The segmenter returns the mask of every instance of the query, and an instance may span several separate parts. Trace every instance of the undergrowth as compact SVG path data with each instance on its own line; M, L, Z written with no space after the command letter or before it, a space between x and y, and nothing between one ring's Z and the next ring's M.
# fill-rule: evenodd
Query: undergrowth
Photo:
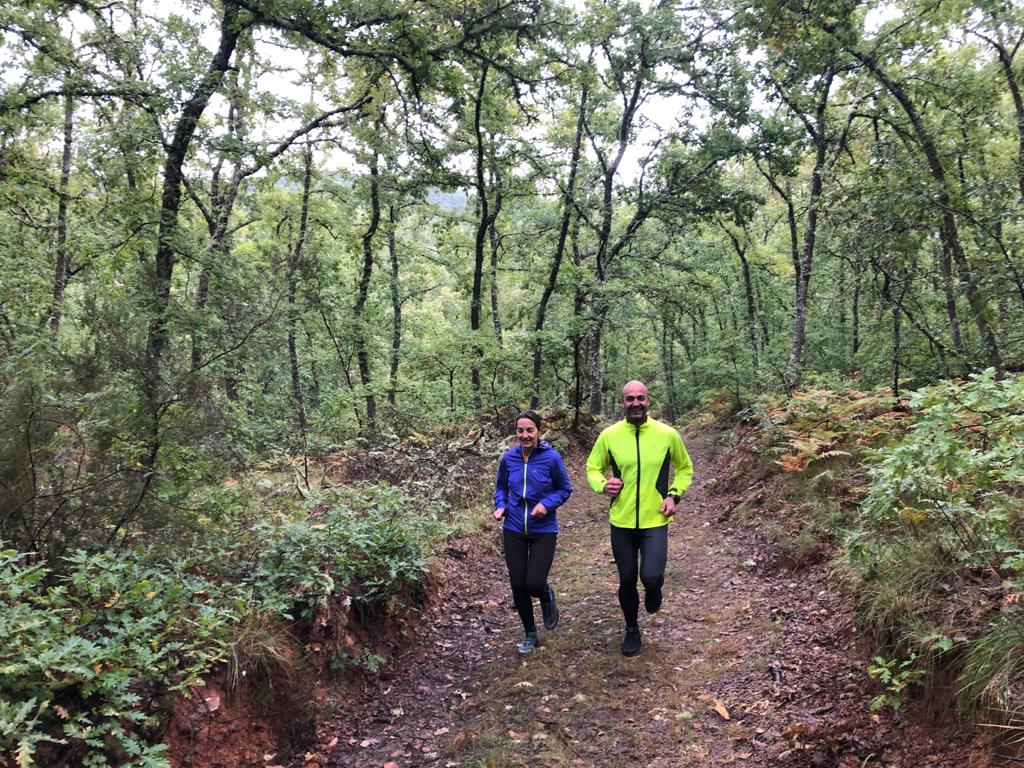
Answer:
M229 686L259 675L279 679L302 661L288 627L311 620L333 600L372 613L395 612L426 576L433 549L443 530L436 517L392 488L362 485L322 493L307 505L271 515L243 504L210 523L203 536L174 549L137 546L95 551L76 550L55 564L36 562L30 554L7 548L0 555L0 766L35 766L168 766L162 737L174 694L199 683L215 668L224 665Z
M840 564L857 606L860 625L889 658L939 657L954 676L957 701L966 715L998 718L1013 726L1024 723L1019 713L1024 704L1024 627L1020 599L1024 591L1024 378L998 380L990 370L963 382L947 382L916 392L911 401L915 425L906 435L874 456L870 487L856 519L844 536L844 549Z
M753 484L737 501L739 512L758 517L781 562L813 549L813 540L830 540L835 547L834 574L852 599L859 630L877 652L871 665L885 690L875 701L897 707L913 691L945 691L946 705L956 704L964 717L994 722L1013 737L1024 729L1024 378L1001 379L989 370L964 381L943 382L896 401L887 391L865 393L852 390L802 392L789 400L766 399L739 414L737 455L745 457L734 468L732 485Z
M777 565L796 569L822 558L823 543L833 541L849 523L855 507L865 492L868 480L864 465L870 449L903 429L907 418L904 401L885 390L869 393L848 388L839 390L814 389L796 393L790 398L767 395L734 416L736 438L731 476L718 491L737 494L735 514L758 520L774 552Z

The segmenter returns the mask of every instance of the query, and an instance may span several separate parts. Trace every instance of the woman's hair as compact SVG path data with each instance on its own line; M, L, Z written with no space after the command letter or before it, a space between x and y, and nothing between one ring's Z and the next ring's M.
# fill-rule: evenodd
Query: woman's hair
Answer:
M527 410L518 414L516 418L516 423L522 419L528 419L534 422L539 432L541 429L541 420L539 415L534 410Z

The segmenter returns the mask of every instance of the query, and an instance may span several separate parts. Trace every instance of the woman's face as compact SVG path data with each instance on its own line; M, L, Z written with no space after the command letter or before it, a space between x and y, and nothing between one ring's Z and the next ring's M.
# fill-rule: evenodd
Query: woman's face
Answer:
M523 449L531 449L538 445L539 435L537 426L530 418L519 418L516 424L516 434Z

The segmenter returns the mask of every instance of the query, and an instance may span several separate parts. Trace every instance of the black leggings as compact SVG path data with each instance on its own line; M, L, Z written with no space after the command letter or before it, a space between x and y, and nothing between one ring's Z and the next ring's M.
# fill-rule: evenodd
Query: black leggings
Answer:
M611 526L611 545L619 576L618 598L627 627L638 626L639 595L637 587L638 575L646 592L652 595L659 593L664 583L664 573L667 561L668 525L650 528L630 529Z
M557 533L540 533L527 535L503 529L504 552L515 606L526 632L536 631L532 597L540 598L543 602L547 597L547 580L554 555Z

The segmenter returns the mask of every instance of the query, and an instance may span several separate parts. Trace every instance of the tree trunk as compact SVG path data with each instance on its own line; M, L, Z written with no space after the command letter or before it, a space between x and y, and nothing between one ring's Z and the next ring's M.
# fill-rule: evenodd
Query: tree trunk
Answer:
M858 253L856 259L854 271L854 283L852 296L851 315L851 362L855 367L860 345L860 303L862 264L862 256Z
M925 155L929 170L937 186L937 206L941 213L940 237L944 251L956 266L978 331L986 350L988 365L1000 373L1004 370L996 338L986 318L986 302L979 289L974 277L974 273L961 244L948 181L936 146L915 106L899 84L892 80L872 55L854 50L852 54L865 65L900 104L907 115Z
M212 264L222 264L227 260L230 250L228 231L234 205L242 179L241 168L235 163L229 181L222 178L224 159L222 155L212 173L207 227L210 240L209 255L201 269L195 300L197 322L201 323L209 297L210 282L213 274ZM228 136L235 141L239 141L241 118L240 93L237 80L237 70L232 70L228 106ZM203 352L203 332L201 326L193 330L191 357L192 369L200 367Z
M607 314L607 309L603 303L593 309L594 316L589 329L588 342L589 367L591 388L589 404L591 415L598 416L603 413L603 383L601 359L601 345L603 325Z
M1013 64L1013 56L1004 45L992 37L975 32L975 34L987 42L996 50L1014 106L1015 122L1017 133L1017 146L1018 154L1016 162L1016 171L1018 187L1022 201L1024 201L1024 102ZM998 23L1002 22L998 19L994 19Z
M69 188L72 156L73 137L74 102L71 95L64 96L63 146L58 198L56 257L52 307L50 317L50 327L55 336L59 331L62 315L62 308L69 270L69 262L67 245L68 223L68 207L70 199L70 192Z
M161 391L163 379L163 355L167 340L167 325L175 255L175 243L181 200L183 177L182 171L189 147L201 117L228 68L242 28L239 22L239 6L231 0L224 0L218 47L197 89L186 102L176 124L172 140L165 150L161 199L151 296L152 313L148 329L146 349L146 368L142 379L147 401L148 433L146 437L147 448L142 460L143 470L141 487L132 508L116 525L112 535L141 508L155 477L156 462L161 447L160 422L165 405Z
M542 363L542 335L548 304L555 290L572 218L574 193L584 131L589 91L589 85L584 83L580 98L580 104L575 136L571 155L569 173L563 195L563 209L558 238L547 283L538 307L534 328L534 344L530 408L536 408L539 401L540 387L540 375ZM578 343L574 352L574 357L578 349ZM577 297L581 296L577 289Z
M675 366L674 355L674 347L671 329L673 322L672 315L666 307L662 312L662 325L660 337L660 354L667 391L665 417L670 421L674 421L678 413L676 399L674 370Z
M495 189L495 197L491 220L488 230L490 246L490 295L491 313L496 342L499 348L503 348L502 327L498 298L498 261L500 242L496 225L496 221L502 207L501 178L496 167L493 171L493 185Z
M479 361L482 355L480 342L483 269L487 233L493 221L489 207L485 175L486 161L482 123L482 106L486 91L486 81L489 69L485 63L482 68L474 105L474 125L476 165L476 187L478 211L478 218L474 246L474 262L470 320L472 340L472 347L470 367L474 406L478 413L482 410L481 381Z
M574 411L573 420L573 430L579 429L579 415L582 404L582 394L583 378L582 355L583 335L580 331L578 323L582 317L585 304L585 297L581 284L577 283L574 290L573 317L575 321L573 333L573 400ZM579 246L580 219L578 215L573 218L570 236L572 251L572 262L577 269L582 265L582 256Z
M370 165L370 196L371 214L370 221L362 237L363 263L357 291L357 297L353 307L353 315L355 326L355 345L360 382L364 395L366 414L366 433L368 437L374 435L377 429L376 408L376 399L372 390L371 375L368 352L367 325L363 316L365 305L367 300L373 265L373 239L379 227L380 217L379 168L379 154L374 150Z
M822 91L816 107L814 128L811 132L816 149L804 236L795 300L793 341L786 371L786 384L788 391L792 392L800 387L802 376L802 353L805 340L808 293L816 236L816 230L828 143L825 120L829 94L834 73L829 71L822 85Z
M309 490L308 444L308 425L297 350L297 331L298 321L297 290L299 275L302 270L303 251L307 232L312 169L312 149L307 145L304 152L304 167L300 217L298 234L288 267L288 347L292 392L302 444L303 460L303 479L305 487Z
M606 277L606 271L614 257L629 239L630 234L624 234L613 249L610 242L613 219L613 190L617 171L628 148L630 135L639 104L646 70L641 66L630 89L626 92L623 85L621 93L624 104L616 135L617 141L615 154L609 159L602 152L598 152L598 159L602 172L602 194L600 222L597 231L597 250L595 258L595 275L592 312L592 325L588 332L591 384L590 401L591 415L596 416L602 415L603 378L601 360L601 345L602 327L609 309L600 291ZM635 229L640 220L635 217L631 224Z
M166 150L155 260L155 271L153 288L154 312L150 323L147 344L147 374L151 398L155 398L162 378L162 358L166 341L167 312L169 305L175 257L175 240L181 201L183 177L182 171L189 147L201 117L228 68L241 31L238 4L229 0L224 5L218 48L202 80L193 95L188 99L176 124L173 138Z
M943 246L939 253L939 261L946 314L949 322L952 339L961 361L966 362L968 358L968 353L963 339L956 302L956 292L951 255L949 249Z
M789 236L791 261L794 269L794 294L798 291L801 280L801 261L800 256L798 227L796 213L791 197L772 176L758 165L758 169L762 175L769 183L786 205L787 221Z
M387 241L391 270L390 289L393 314L389 378L389 383L387 397L388 404L393 408L396 404L397 380L402 334L402 305L399 288L399 264L396 239L397 211L395 204L389 206Z
M893 333L892 352L892 390L894 398L899 396L900 369L901 343L901 320L902 314L900 310L903 304L903 300L909 285L909 281L905 281L897 301L893 303L892 312Z
M745 256L746 246L742 245L732 231L726 230L741 264L741 270L744 284L746 305L746 328L750 346L754 384L757 391L761 391L759 372L759 352L757 334L757 327L756 306L749 264Z

